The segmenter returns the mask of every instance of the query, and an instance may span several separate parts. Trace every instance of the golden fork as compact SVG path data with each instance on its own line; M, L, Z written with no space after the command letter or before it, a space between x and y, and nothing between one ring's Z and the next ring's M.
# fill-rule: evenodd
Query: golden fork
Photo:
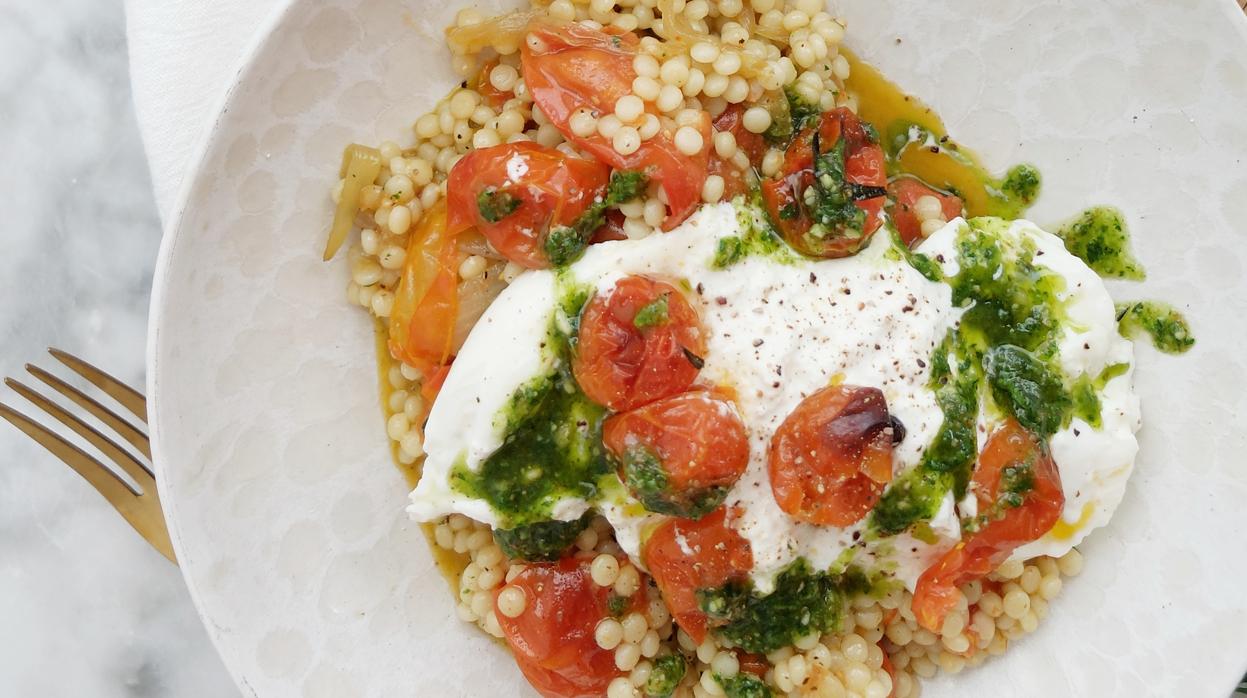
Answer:
M176 562L151 468L126 449L56 403L15 379L5 377L4 383L39 408L53 419L79 435L110 460L137 485L137 489L100 461L49 429L6 404L0 403L0 415L64 462L96 489L143 538L170 561ZM52 374L32 364L26 364L25 369L36 378L73 402L104 424L150 461L151 455L149 438L144 431L81 391ZM143 394L96 367L61 350L49 348L51 355L116 401L146 425L146 401Z

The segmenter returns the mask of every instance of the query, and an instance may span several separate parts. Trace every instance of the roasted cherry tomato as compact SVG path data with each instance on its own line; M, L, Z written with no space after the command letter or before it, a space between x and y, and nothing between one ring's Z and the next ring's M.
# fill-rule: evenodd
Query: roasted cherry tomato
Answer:
M615 651L602 649L595 640L595 628L601 620L611 616L609 605L612 588L598 586L591 578L590 570L595 554L578 554L553 563L531 564L500 589L498 593L510 587L521 589L526 597L525 609L514 619L495 608L496 616L521 670L530 683L546 698L601 698L612 679L625 674L615 666ZM631 599L627 610L639 610L644 602L644 594L636 593Z
M749 194L749 170L759 165L768 148L763 136L749 131L743 125L744 106L737 104L730 104L713 122L713 127L716 132L729 132L733 134L738 152L744 153L749 165L742 169L733 159L725 160L713 152L710 161L710 174L716 174L724 179L725 186L723 200L727 201L738 195Z
M440 202L424 213L410 236L405 261L390 318L389 349L394 357L416 367L428 375L449 361L458 309L458 252L456 235L447 229L446 203Z
M915 178L906 176L895 179L888 184L887 191L891 201L889 212L898 232L905 244L912 247L926 237L921 230L921 221L914 208L917 201L924 196L934 196L939 202L943 216L946 221L962 215L963 203L959 197L932 188Z
M680 292L669 284L639 276L620 279L611 291L593 297L583 311L572 368L579 385L589 398L616 411L626 411L685 391L696 378L705 354L705 337L697 314Z
M781 509L793 517L815 524L849 526L864 517L877 502L885 485L892 477L893 424L882 392L875 388L844 385L825 387L801 401L777 429L771 440L768 461L769 476L774 497Z
M637 499L650 511L688 518L699 518L720 505L731 487L744 472L750 458L747 432L733 405L703 392L690 392L661 400L609 418L604 425L603 440L606 447L622 465L622 478Z
M916 585L912 607L920 626L938 633L947 614L956 607L961 594L959 587L987 575L1007 560L1015 549L1046 534L1059 519L1065 502L1058 469L1045 443L1011 418L992 432L979 457L971 487L978 505L977 527L923 572Z
M569 156L555 149L530 142L518 142L469 151L453 166L447 182L450 230L455 233L475 226L498 251L512 261L527 268L542 268L551 266L543 247L550 227L570 225L605 192L610 174L609 167L595 161Z
M705 639L709 620L699 605L696 591L718 588L731 580L743 580L754 565L749 543L729 525L729 509L721 508L699 520L670 519L653 532L643 546L643 559L678 625L698 643Z
M613 113L617 99L632 92L632 82L637 77L632 63L637 53L638 40L635 34L612 27L593 29L575 23L559 26L533 25L522 49L522 64L525 83L537 106L568 140L619 170L639 170L661 185L667 196L669 212L661 227L666 230L674 228L696 209L707 174L711 135L709 115L703 112L699 121L691 126L701 133L703 146L695 155L684 155L675 145L674 130L664 126L630 155L622 155L615 149L611 140L595 132L588 136L578 136L571 129L571 116L582 108L597 116Z
M491 71L501 63L495 58L486 62L476 78L476 90L481 96L484 103L497 111L510 99L514 97L513 91L501 91L493 85L490 78Z
M778 178L763 183L762 193L770 215L789 244L798 251L809 256L830 258L849 256L861 249L880 225L885 196L886 176L884 154L873 133L848 109L839 108L823 114L817 126L807 127L798 134L787 151L783 168Z

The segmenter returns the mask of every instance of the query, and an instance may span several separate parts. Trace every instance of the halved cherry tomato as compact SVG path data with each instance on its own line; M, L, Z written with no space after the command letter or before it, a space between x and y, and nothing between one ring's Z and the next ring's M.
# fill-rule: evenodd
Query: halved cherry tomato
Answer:
M581 388L589 398L616 411L626 411L685 391L696 378L705 352L705 336L697 314L680 292L669 284L639 276L628 276L617 282L614 289L591 299L583 311L572 369Z
M522 672L531 684L546 698L601 698L611 680L626 673L615 667L615 651L602 649L595 640L595 629L599 622L611 615L608 606L612 588L596 585L589 573L595 554L583 553L553 563L531 564L500 589L520 588L526 596L525 610L513 619L494 607L498 622ZM644 604L644 594L634 594L627 610L639 610Z
M527 268L543 268L551 266L543 247L551 226L571 225L600 196L604 195L610 174L609 167L595 161L569 156L555 149L530 142L518 142L473 150L464 155L452 168L448 180L449 229L454 233L475 226L498 251L512 261Z
M662 225L664 230L672 229L690 215L700 202L702 187L707 176L711 135L709 115L703 112L700 121L693 126L702 133L703 147L696 155L684 155L675 147L674 130L664 126L630 155L622 155L614 148L611 140L596 133L583 137L571 132L570 119L578 109L588 109L597 116L613 113L617 99L632 92L631 84L636 77L632 62L637 53L638 40L635 34L609 26L599 30L574 23L560 26L533 25L522 49L522 64L525 83L537 106L568 140L619 170L639 170L661 185L667 196L669 212Z
M771 440L768 462L768 471L774 497L782 510L794 517L814 524L848 526L864 517L877 502L885 484L891 480L893 435L892 423L883 393L875 388L835 384L822 389L802 400L777 429Z
M744 152L752 168L758 166L768 147L762 135L748 131L743 124L744 106L737 104L730 104L713 122L713 127L716 132L729 132L733 134L738 152ZM715 153L711 156L709 173L718 175L724 179L725 186L723 200L729 200L738 195L747 194L749 190L748 168L743 169L731 160L724 160Z
M921 223L913 207L921 197L929 195L939 200L945 220L951 220L963 214L963 202L959 197L932 188L914 177L905 176L895 179L889 183L887 189L889 197L893 200L889 212L898 232L905 244L912 247L924 238L921 229Z
M491 71L501 63L498 57L486 62L476 77L476 90L481 96L485 104L497 111L510 99L514 97L513 91L503 91L495 88L490 79Z
M918 578L912 606L920 626L939 633L947 614L956 607L961 594L959 587L987 575L1005 561L1015 549L1046 534L1059 519L1064 505L1064 496L1058 468L1044 442L1011 418L990 434L979 459L972 482L982 522L981 527L967 536L941 557Z
M766 673L770 668L770 664L765 655L754 653L750 653L740 649L735 649L734 651L738 661L740 671L750 673L760 678L764 677Z
M458 307L458 254L456 234L448 230L446 204L440 202L424 213L410 236L404 265L390 318L389 349L394 357L420 369L426 376L449 360Z
M855 114L844 107L823 114L817 127L807 127L796 136L786 154L784 166L778 178L763 183L762 193L770 215L790 245L800 252L810 256L831 258L852 255L863 247L881 223L887 181L883 150Z
M643 559L678 625L698 643L705 639L709 620L698 604L697 591L717 588L732 580L742 580L753 567L753 556L748 542L729 526L729 509L721 508L698 521L672 518L654 531L643 547Z
M603 444L623 466L622 478L639 501L650 511L689 518L699 518L720 505L731 487L744 472L749 460L748 436L742 421L731 404L702 392L690 392L661 400L610 418L604 423Z

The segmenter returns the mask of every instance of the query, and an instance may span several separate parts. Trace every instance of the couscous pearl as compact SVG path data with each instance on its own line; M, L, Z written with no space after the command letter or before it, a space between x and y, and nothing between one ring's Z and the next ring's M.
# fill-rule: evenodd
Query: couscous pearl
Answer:
M730 79L726 76L716 73L707 77L702 89L702 93L708 97L718 97L724 94L730 84Z
M562 135L554 125L546 123L539 127L535 140L540 144L547 147L553 147L559 144L563 141Z
M690 51L691 56L696 62L707 64L713 63L720 56L720 50L718 46L713 43L704 41L694 44Z
M1062 589L1063 583L1060 577L1053 575L1043 577L1038 590L1040 596L1046 600L1050 600L1056 597Z
M621 569L618 576L615 581L614 586L615 593L624 597L629 597L636 593L640 586L640 578L638 572L635 567L628 565Z
M707 637L701 644L696 647L696 654L698 659L702 662L707 664L711 662L718 651L717 645L712 638Z
M640 687L645 685L652 673L653 667L653 663L642 659L630 673L629 678L633 686Z
M1037 567L1028 565L1019 579L1019 585L1028 595L1037 593L1042 576Z
M636 128L629 126L624 126L619 129L612 138L612 145L615 151L621 155L630 155L638 150L641 144L641 138Z
M597 130L597 120L589 110L585 109L579 109L570 116L569 123L570 129L574 135L583 138L590 136Z
M1015 579L1021 575L1024 569L1024 563L1019 560L1008 560L996 570L996 575L1000 578L1006 580Z
M720 132L715 132L713 138L713 144L717 155L721 158L726 159L730 158L735 154L737 146L734 134L729 131L724 131Z
M652 658L656 656L661 646L661 639L657 631L651 629L646 632L639 645L642 656L648 658Z
M625 643L618 646L615 651L615 661L616 667L622 671L631 671L641 659L641 653L639 645L635 643Z
M399 269L403 266L406 257L406 253L405 249L397 245L388 245L378 253L378 260L380 264L384 269L393 270Z
M662 222L666 215L666 207L658 198L651 198L646 201L643 217L647 225L654 227L659 226Z
M370 306L372 313L378 317L388 317L391 313L394 301L394 297L393 293L387 290L378 290L372 297L370 301Z
M919 219L929 219L942 217L942 207L939 199L931 195L923 195L916 200L913 207L914 212Z
M783 162L784 156L782 151L774 149L770 149L764 156L761 165L762 173L768 177L777 175Z
M499 64L490 71L489 80L491 86L495 89L501 92L510 92L519 78L519 74L515 67L504 64Z
M381 238L379 234L375 229L367 228L361 230L360 239L360 247L366 254L375 255L379 248L379 243Z
M515 586L506 586L498 595L496 604L498 611L508 618L515 618L521 615L525 611L527 603L526 595L523 589Z
M722 687L714 677L712 672L706 671L701 674L699 681L700 686L708 696L720 696L724 695L724 691Z
M608 114L597 120L597 130L600 135L606 138L613 138L616 132L621 128L622 124L618 117L613 114Z
M608 684L606 692L606 698L633 698L638 695L636 688L629 677L617 677Z
M408 431L410 427L409 422L404 414L393 414L387 421L386 430L388 435L391 439L396 441L401 439Z
M619 560L613 555L603 554L597 556L591 564L590 570L593 581L600 586L605 587L613 587L620 574Z
M640 52L633 60L633 68L638 75L654 78L658 78L661 73L660 65L654 57Z
M594 549L599 541L599 537L597 531L590 527L581 532L577 537L575 544L578 549L584 551L590 551Z
M715 655L710 664L713 672L718 675L727 678L734 677L739 671L739 661L733 652L727 651L721 651Z
M418 421L419 417L424 415L424 399L417 395L408 395L407 400L403 400L403 414L407 415L407 419L414 421Z
M425 139L432 138L441 132L437 114L431 112L423 115L416 121L415 128L416 135L420 138Z
M687 58L683 56L678 56L664 62L661 66L659 76L664 83L677 87L682 87L688 79L690 65L688 65Z
M743 115L742 122L745 128L752 133L763 133L769 128L772 122L772 117L769 111L762 107L751 107L746 109Z
M733 75L739 71L742 63L740 55L733 51L722 52L713 63L715 72L722 75L729 76Z
M475 278L481 276L485 271L487 265L487 261L484 257L477 255L470 255L461 262L458 270L460 277L466 280Z
M376 283L380 280L382 273L382 269L376 261L366 258L361 258L353 264L352 273L352 280L362 287L366 287Z
M402 451L414 457L418 457L424 454L423 443L421 434L417 430L411 429L400 439L399 444Z
M725 187L724 179L718 175L709 175L703 183L701 195L703 202L712 203L718 202L723 196Z
M632 90L636 97L646 101L655 101L658 97L662 87L658 81L648 76L640 75L633 80L632 86ZM616 105L616 112L618 115L618 102Z
M684 103L684 96L679 87L668 84L662 87L656 101L656 105L659 110L663 112L672 112L679 108Z
M1003 607L1006 614L1013 619L1020 619L1030 610L1030 598L1025 592L1020 589L1014 589L1006 594L1003 600Z
M1065 576L1077 576L1082 571L1083 565L1083 555L1076 549L1072 549L1058 560L1058 564L1061 574Z
M735 75L730 78L727 88L722 95L725 100L730 103L735 104L741 103L747 99L749 94L749 82L739 75Z
M703 90L706 77L703 71L697 67L690 70L689 77L682 89L683 94L689 97L694 97L699 94Z
M638 120L644 111L644 103L641 98L636 95L630 94L619 98L616 102L614 110L617 117L624 123L632 123Z
M488 128L482 128L473 135L472 144L474 148L487 148L498 145L502 143L502 138L496 130Z
M677 131L675 135L674 140L677 150L686 155L690 156L699 153L702 149L704 144L702 134L697 130L688 126L682 126Z
M503 581L504 573L500 570L492 569L482 572L478 579L478 584L483 591L489 591L498 586Z
M645 635L648 629L648 624L643 614L637 613L631 613L624 617L621 623L623 630L623 641L630 643L639 643Z

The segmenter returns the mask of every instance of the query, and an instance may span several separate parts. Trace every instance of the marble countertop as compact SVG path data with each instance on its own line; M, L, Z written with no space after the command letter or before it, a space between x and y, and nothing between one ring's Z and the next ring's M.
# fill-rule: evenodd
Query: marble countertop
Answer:
M51 10L37 3L0 4L0 150L6 157L0 172L0 200L3 204L0 264L0 374L21 379L26 361L55 368L45 349L55 345L104 367L135 386L142 386L148 297L160 231L147 168L131 105L123 13L119 2L65 0ZM145 544L82 479L6 423L0 426L0 615L0 696L214 697L239 695L201 626L178 570ZM0 400L30 414L29 405L7 389L0 389Z

